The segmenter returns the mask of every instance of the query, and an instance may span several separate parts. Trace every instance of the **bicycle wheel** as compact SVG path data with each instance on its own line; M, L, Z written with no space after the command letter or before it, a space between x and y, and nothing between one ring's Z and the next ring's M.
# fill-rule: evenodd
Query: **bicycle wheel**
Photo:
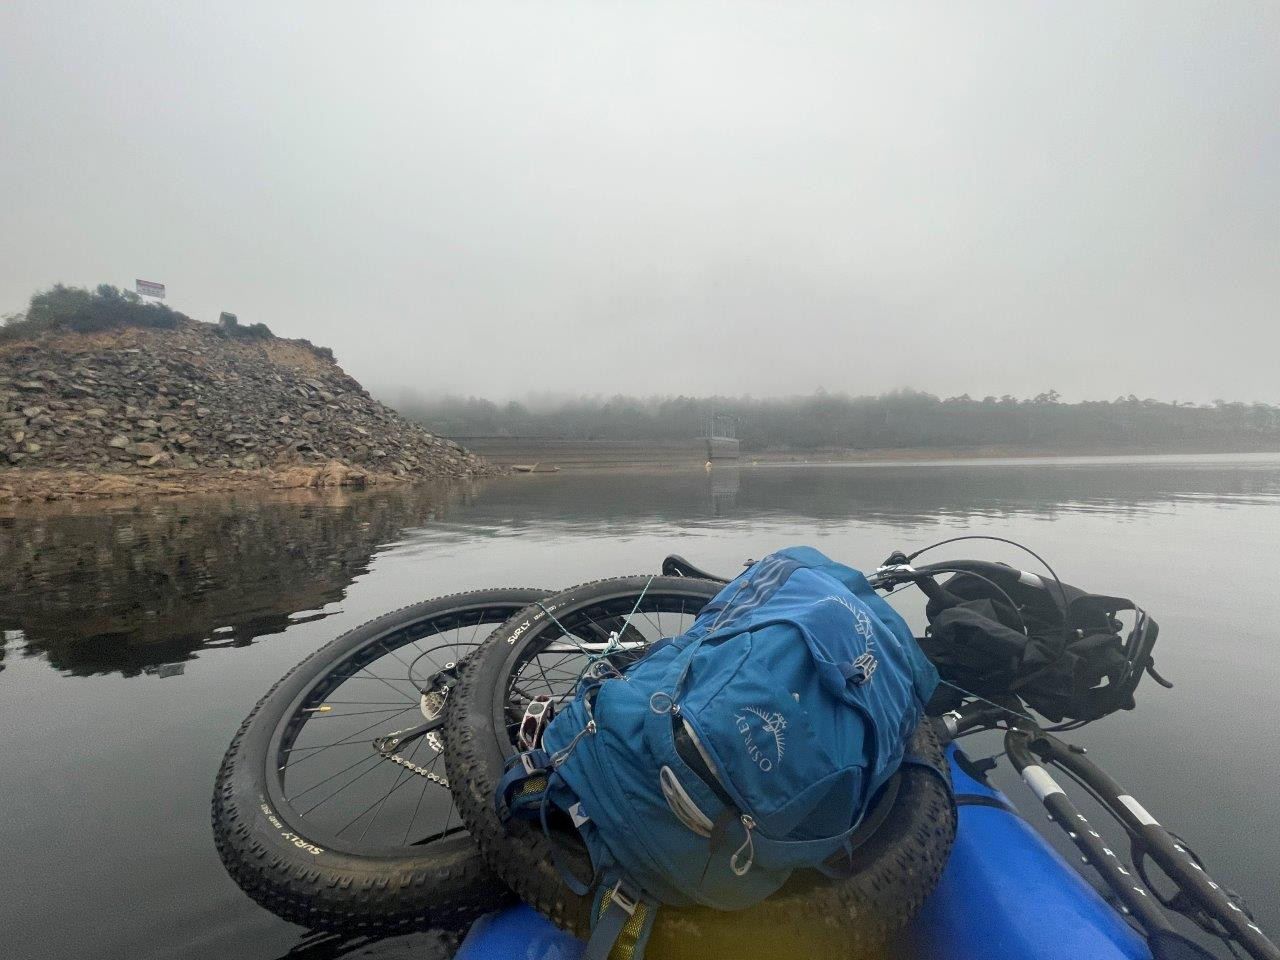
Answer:
M441 766L443 710L458 665L508 616L546 593L536 589L496 589L454 595L416 604L375 619L337 638L296 666L259 702L233 739L218 773L212 807L214 836L219 853L232 878L257 902L287 920L317 928L342 932L385 933L428 927L458 927L501 902L507 891L484 866L454 807Z
M581 585L515 614L465 663L448 702L449 733L444 760L457 806L488 864L518 895L562 927L583 938L589 933L591 899L572 893L553 864L547 839L538 827L520 820L499 821L492 800L507 757L516 752L516 733L528 698L542 694L557 699L570 695L591 654L600 653L612 637L616 657L635 658L647 643L682 632L723 584L677 577L633 577ZM934 774L904 766L883 822L855 855L852 876L835 882L814 871L799 871L773 896L746 911L724 912L701 907L659 909L649 943L650 954L674 960L703 960L707 956L811 957L825 953L845 957L876 950L916 912L941 875L955 832L955 813L946 787ZM946 771L941 747L928 721L921 722L908 749ZM581 878L592 874L584 846L562 850L564 862Z

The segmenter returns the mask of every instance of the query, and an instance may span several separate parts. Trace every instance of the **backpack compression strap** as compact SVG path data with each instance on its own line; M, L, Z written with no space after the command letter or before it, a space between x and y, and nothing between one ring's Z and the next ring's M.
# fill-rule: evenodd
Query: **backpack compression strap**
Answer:
M580 960L642 960L644 950L656 917L657 907L654 901L640 897L620 879L611 884L605 882L598 887L593 908L592 932Z
M896 802L900 787L902 768L910 766L923 770L932 775L943 784L953 810L957 802L951 783L942 770L924 758L909 754L903 756L899 770L895 772L885 786L883 797L873 805L841 850L816 868L830 879L846 879L854 873L852 856L854 851L869 841L887 818Z
M499 818L504 822L514 815L532 819L536 816L548 788L552 769L550 758L545 750L538 748L514 756L507 761L507 767L495 791L494 806Z
M635 894L631 887L619 879L597 885L592 912L592 933L580 960L642 960L644 948L656 914L656 904ZM550 858L561 878L574 893L584 897L590 890L590 885L577 878L561 860L547 822L550 782L557 775L545 750L537 749L512 757L495 793L495 807L502 821L515 817L539 822L548 841ZM569 812L576 826L581 814L572 808Z

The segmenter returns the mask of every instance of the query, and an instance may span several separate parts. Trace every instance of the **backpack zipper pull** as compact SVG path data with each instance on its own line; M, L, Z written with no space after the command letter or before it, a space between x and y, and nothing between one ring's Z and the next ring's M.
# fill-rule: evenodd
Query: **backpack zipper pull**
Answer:
M743 813L739 818L745 832L745 838L743 842L731 857L730 864L731 869L736 876L744 876L750 870L754 860L754 849L752 831L756 826L755 820L748 814ZM740 858L745 850L746 856L745 862L740 862Z
M566 761L574 749L585 736L597 734L598 728L594 715L593 705L590 699L584 699L585 710L588 716L588 720L585 726L575 734L568 744L549 757L551 769L557 768Z

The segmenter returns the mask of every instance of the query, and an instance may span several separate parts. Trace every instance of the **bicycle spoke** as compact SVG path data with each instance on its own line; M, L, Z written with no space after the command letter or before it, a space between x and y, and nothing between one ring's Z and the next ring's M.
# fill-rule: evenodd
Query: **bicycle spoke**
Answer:
M677 634L687 627L692 617L683 598L679 601L678 610L664 607L659 597L651 604L644 604L644 592L633 602L627 601L621 610L611 610L607 607L576 611L551 627L545 627L546 636L540 645L535 641L532 651L517 670L508 689L530 700L532 691L544 692L554 698L570 696L582 678L586 664L598 658L597 651L587 649L579 639L585 636L602 637L638 637L642 641L638 646L631 638L624 642L623 653L634 653L655 640ZM663 613L676 615L678 626L663 622ZM570 643L574 650L553 650L556 645ZM519 727L518 718L511 716L511 730ZM597 639L590 642L596 645L605 641Z
M302 813L304 817L314 811L315 809L360 780L369 773L378 768L380 764L374 764L351 780L341 786Z
M308 718L308 722L346 717L377 714L397 713L401 713L405 712L405 708L394 708L364 711L358 711L342 713L323 713L312 716Z
M426 795L427 789L431 782L423 778L422 789L416 802L402 841L402 845L408 845L413 826L416 821L421 804Z
M442 833L447 835L449 831L449 825L452 819L455 809L454 805L450 804L449 808L446 815L445 827Z
M422 689L449 663L459 663L472 653L489 632L507 619L518 607L499 606L424 620L385 632L331 666L332 673L320 676L310 696L287 723L276 772L288 804L299 804L293 813L330 835L341 834L357 845L382 844L409 846L462 831L447 791L440 798L448 803L442 810L439 800L427 801L427 793L436 782L399 763L388 763L395 773L371 775L387 758L373 751L369 741L406 725L405 716L418 712ZM405 753L406 763L417 763L422 755L432 755L422 768L433 773L442 761L429 737L421 737ZM307 729L340 732L346 727L309 727L312 720L345 718L356 718L339 737L307 734ZM393 802L413 780L422 780L418 796ZM380 699L369 683L381 684L395 699ZM322 755L330 759L313 763L304 771L296 768Z
M551 689L551 685L546 673L542 666L539 658L535 658L535 662L541 675L549 690Z
M406 669L409 669L409 663L397 655L393 650L386 646L385 642L379 642L379 645L391 655L395 659L405 666Z
M281 752L290 754L296 751L309 750L322 750L349 744L356 737L386 722L392 718L383 718L369 725L341 740L330 744L288 748ZM305 758L286 765L291 766L305 762L318 754L310 753ZM417 709L419 705L415 704L398 712L395 716Z
M554 663L549 665L547 669L557 669L561 664L572 661L576 657L581 656L581 654L574 652L569 652L571 653L564 654ZM539 657L544 656L540 652Z
M470 655L473 649L468 649L468 644L459 643L451 645L447 648L437 648L427 652L411 664L408 679L411 684L420 689L419 681L414 673L425 674L420 682L426 683L444 668L444 664L449 662L458 663ZM436 657L443 650L447 651L444 657L444 663L437 662ZM428 667L424 670L421 664L424 659Z
M402 678L390 678L379 676L369 673L366 668L361 667L357 674L348 677L342 682L347 682L356 680L371 679L388 684L404 680ZM394 691L402 697L409 697L410 695L401 690L393 687Z
M426 836L418 840L414 841L412 845L420 845L436 841L455 834L464 833L467 828L461 824L450 829Z
M416 638L409 636L407 629L401 631L401 634L405 636L409 644L410 644L421 653L428 653L429 651L419 646L419 640L423 638Z
M357 822L376 805L380 802L385 802L386 796L388 796L405 783L410 781L404 780L398 782L387 795L383 797L381 801L376 801L365 808L337 832L339 836Z
M392 682L384 678L378 677L369 672L364 668L362 666L361 671L365 673L369 678L378 680L402 696L408 697L411 699L415 699L414 697L410 697L401 690L394 686ZM350 679L360 679L357 677L353 677Z
M404 700L394 701L360 701L334 700L326 698L323 703L330 705L336 704L349 705L380 705L399 706L403 704Z
M381 759L380 755L376 754L371 754L363 757L343 769L295 795L294 797L286 797L289 803L342 775L355 767L372 759Z
M365 835L380 814L387 800L405 777L413 775L408 768L402 767L393 786L382 799L373 815L363 829L357 842L363 841ZM425 736L416 742L407 759L412 763L425 738Z
M655 628L661 638L661 629L660 624L655 624L653 620L649 616L647 612L641 611L642 616L644 616L646 620L650 625L655 627Z

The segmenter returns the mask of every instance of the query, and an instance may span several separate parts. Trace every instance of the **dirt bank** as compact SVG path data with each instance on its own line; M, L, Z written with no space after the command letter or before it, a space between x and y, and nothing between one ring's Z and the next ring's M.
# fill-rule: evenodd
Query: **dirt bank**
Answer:
M112 496L139 492L166 493L226 489L250 484L304 486L461 479L492 473L495 468L455 442L434 436L374 399L333 361L331 354L304 341L234 338L213 325L186 320L173 329L127 328L90 334L66 333L0 344L0 501Z
M410 482L406 477L354 468L336 461L320 465L297 465L274 468L191 469L156 469L135 473L90 472L72 469L47 470L15 469L0 471L0 510L9 505L66 501L202 494L253 488L296 489L362 488L381 485L402 485Z

